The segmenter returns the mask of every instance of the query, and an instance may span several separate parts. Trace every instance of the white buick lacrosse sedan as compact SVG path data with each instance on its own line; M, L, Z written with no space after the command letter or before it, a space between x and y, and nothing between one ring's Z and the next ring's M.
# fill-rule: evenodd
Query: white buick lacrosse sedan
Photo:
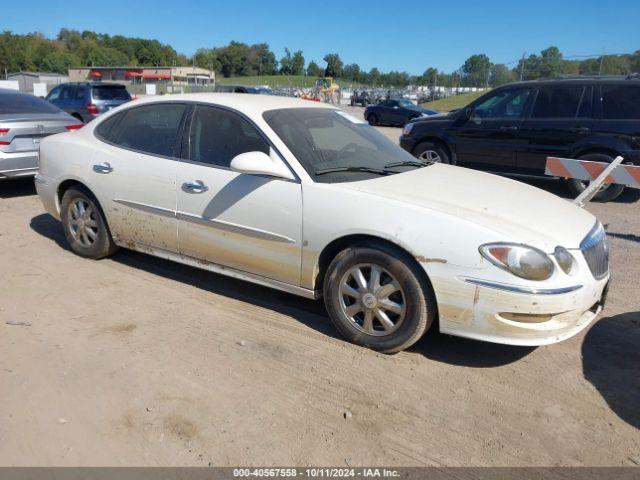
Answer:
M591 214L551 194L511 180L450 165L421 163L363 122L331 106L287 98L236 94L193 94L140 100L118 108L77 131L43 139L36 187L47 212L59 219L72 251L95 260L112 254L121 246L311 298L323 297L329 314L338 331L354 343L385 352L397 352L415 343L434 323L444 333L493 342L520 345L546 345L571 337L589 325L602 308L609 276L607 243L602 225Z

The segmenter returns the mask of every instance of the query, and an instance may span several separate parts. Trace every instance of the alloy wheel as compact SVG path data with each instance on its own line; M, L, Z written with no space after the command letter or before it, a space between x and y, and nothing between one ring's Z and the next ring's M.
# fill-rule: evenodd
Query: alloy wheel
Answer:
M426 150L420 154L418 158L422 161L430 163L441 163L442 160L440 156L437 151L431 150Z
M351 322L355 328L369 335L376 336L384 336L393 333L402 323L406 314L406 297L400 284L387 270L376 264L366 263L354 266L345 273L340 282L340 305L344 313Z
M88 200L81 198L77 198L70 203L68 210L68 224L69 230L73 238L84 247L91 247L97 241L99 230L98 223L94 206Z

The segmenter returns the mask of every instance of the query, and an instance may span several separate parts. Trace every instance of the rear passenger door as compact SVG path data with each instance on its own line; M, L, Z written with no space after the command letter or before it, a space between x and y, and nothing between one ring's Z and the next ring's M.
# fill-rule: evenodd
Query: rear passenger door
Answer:
M102 141L98 143L92 160L91 183L105 211L112 234L117 243L131 246L146 247L173 252L177 252L176 187L176 176L183 121L188 107L180 103L161 102L128 109L101 122L96 129L96 136Z
M602 100L595 103L595 119L593 127L593 135L604 140L616 140L618 144L623 143L630 150L638 151L637 146L640 142L640 86L638 80L626 80L618 83L603 84L599 87L595 87L598 92L595 97ZM636 153L635 162L640 155Z
M566 157L571 155L577 143L590 135L593 124L592 109L593 87L578 84L570 85L559 85L543 86L537 89L530 116L523 121L520 128L519 135L522 141L518 143L517 158L517 164L518 172L523 174L544 175L547 156Z

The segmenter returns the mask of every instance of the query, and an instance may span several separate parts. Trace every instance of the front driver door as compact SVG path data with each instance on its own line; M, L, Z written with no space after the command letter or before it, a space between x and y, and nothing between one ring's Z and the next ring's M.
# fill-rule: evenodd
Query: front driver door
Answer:
M490 96L474 107L469 119L449 131L455 140L457 161L459 165L493 171L511 171L516 169L516 147L521 140L517 134L531 93L531 88L513 88L501 90Z
M251 151L261 151L276 157L276 153L253 124L239 114L224 108L198 105L193 112L183 148L183 160L178 169L177 196L178 235L180 253L190 257L299 286L300 276L302 232L302 196L300 183L266 176L243 174L230 170L230 162L237 155Z

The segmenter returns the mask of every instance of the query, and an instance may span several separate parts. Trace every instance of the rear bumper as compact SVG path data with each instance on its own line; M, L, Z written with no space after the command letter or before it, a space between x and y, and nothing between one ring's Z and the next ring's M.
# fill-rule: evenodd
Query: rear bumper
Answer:
M34 175L37 171L39 158L38 151L30 151L6 153L0 151L0 178L14 178Z
M57 183L55 183L50 179L38 173L35 177L35 184L36 190L45 210L55 218L60 220L60 213L57 194Z

